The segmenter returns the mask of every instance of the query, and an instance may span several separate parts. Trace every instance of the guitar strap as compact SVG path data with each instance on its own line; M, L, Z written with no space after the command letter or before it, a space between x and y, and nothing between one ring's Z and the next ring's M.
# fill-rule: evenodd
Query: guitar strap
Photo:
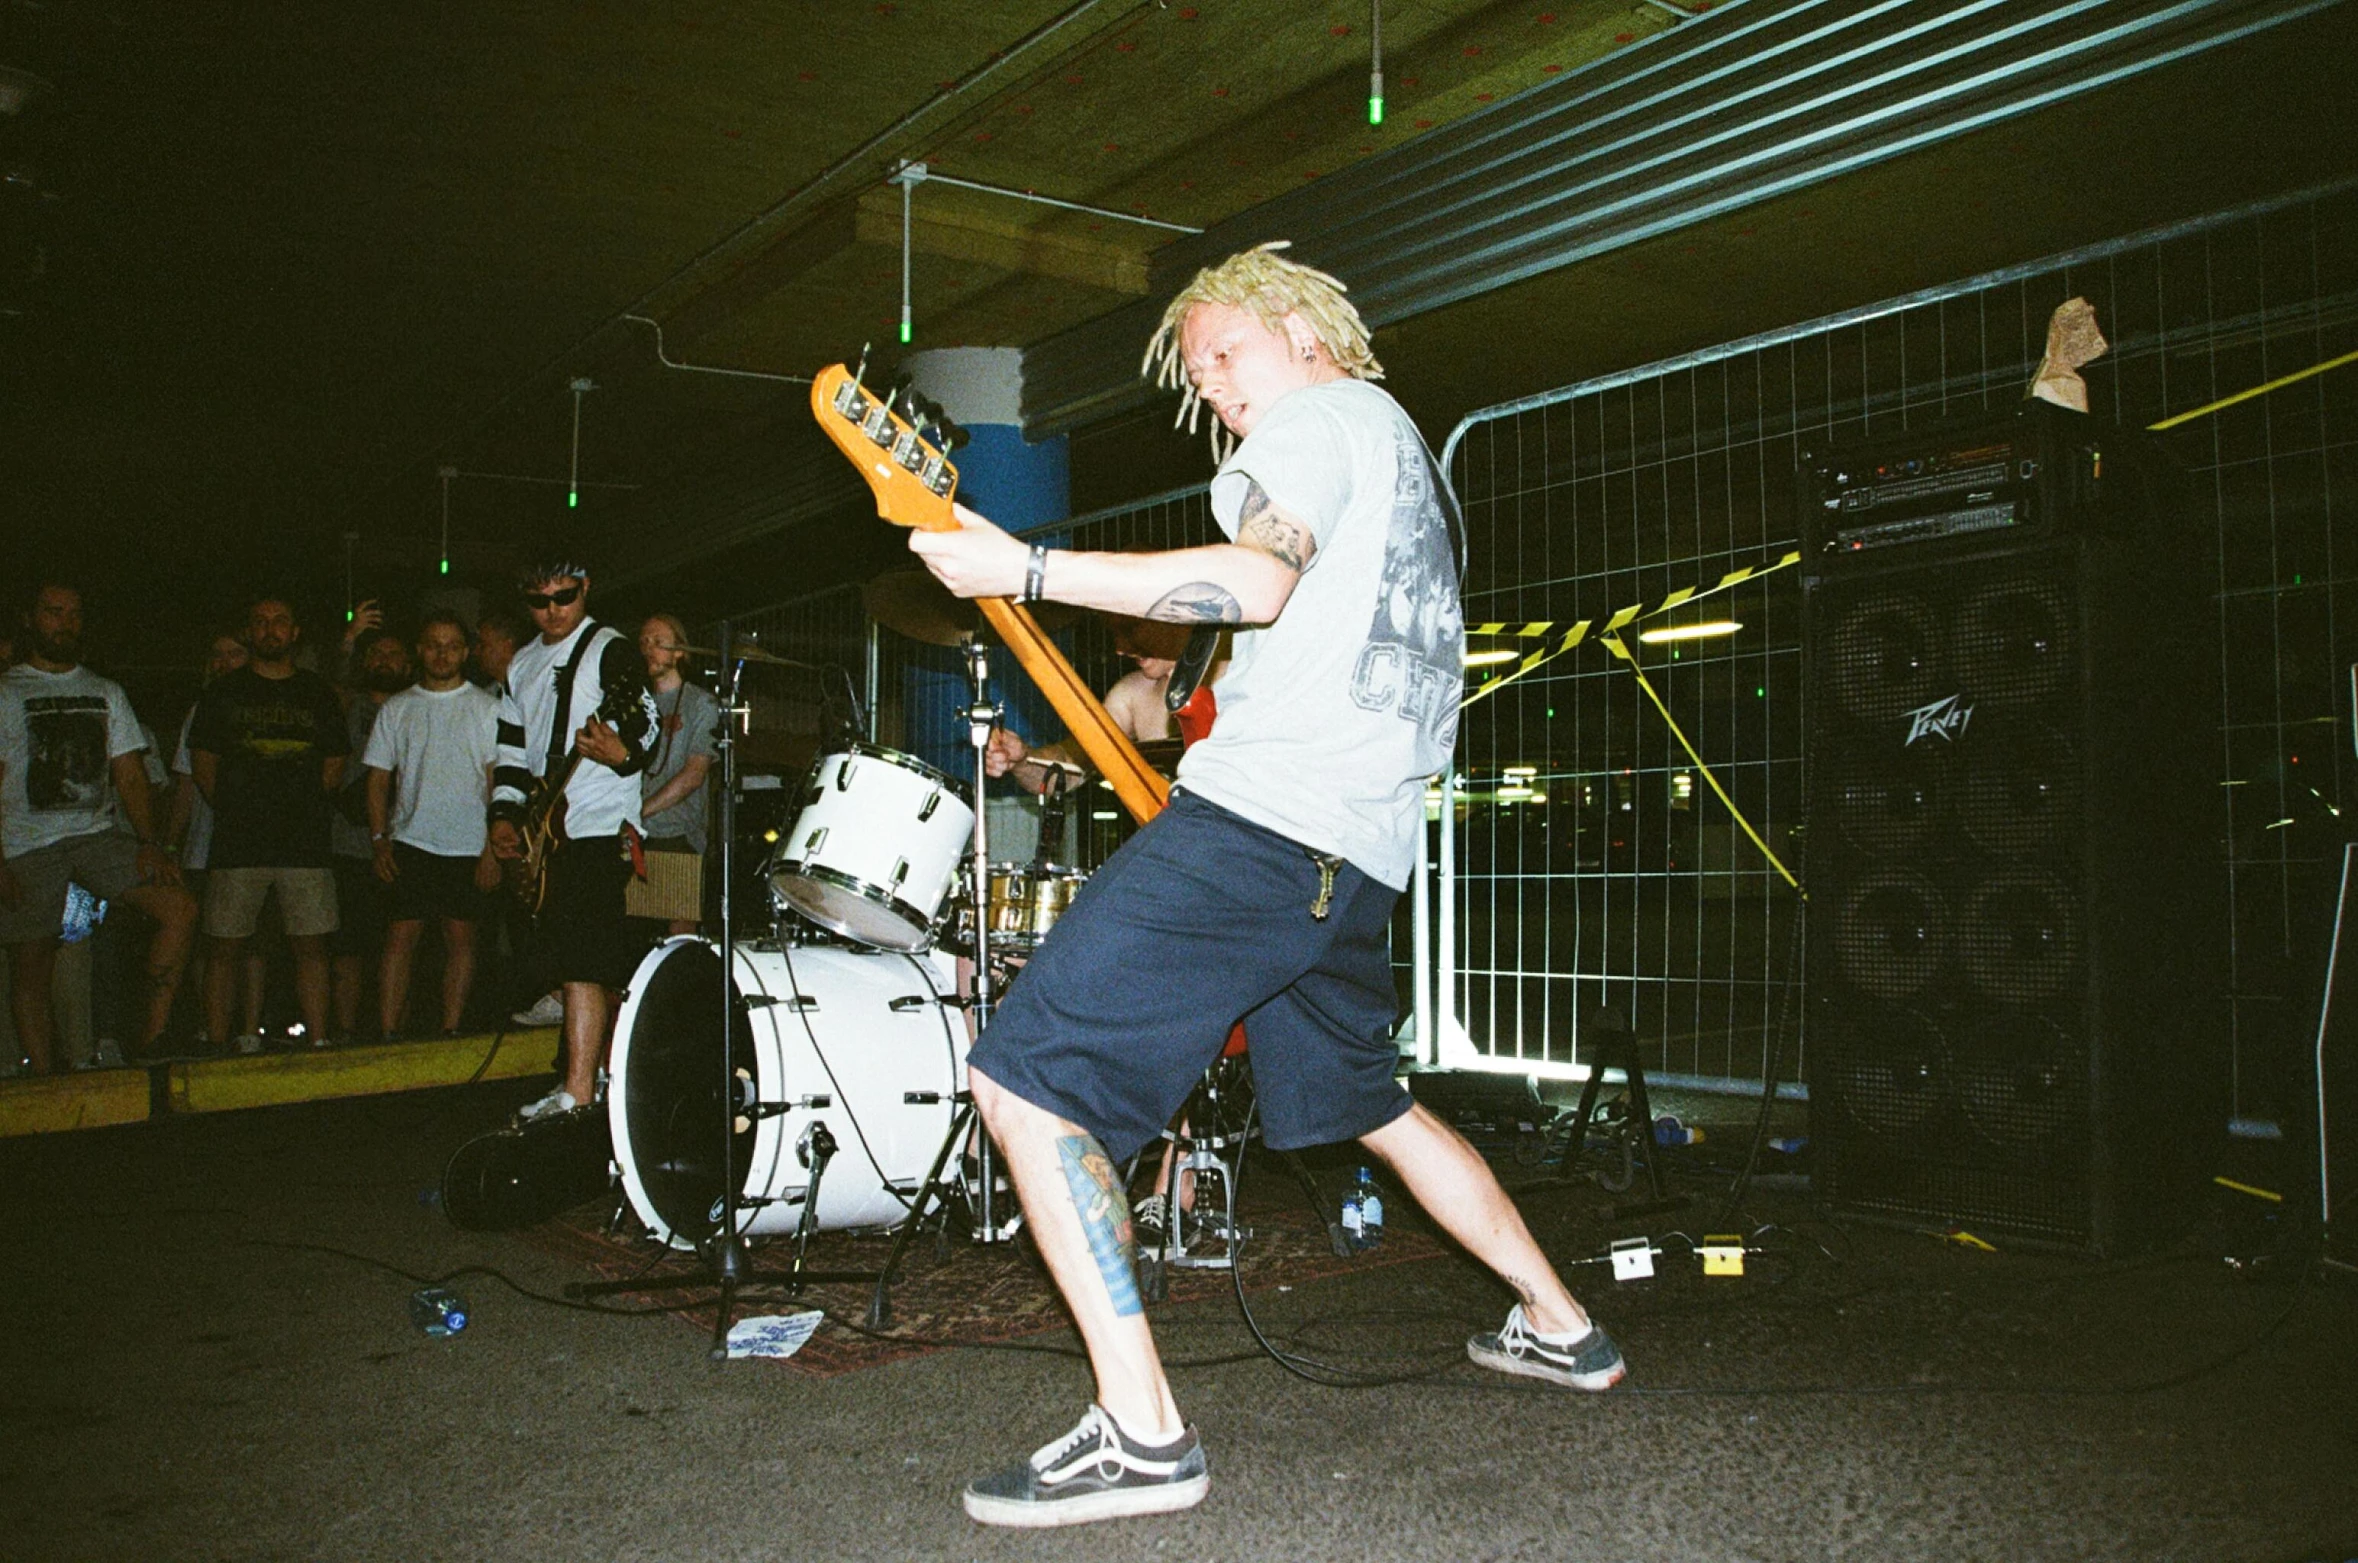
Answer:
M585 618L575 649L567 661L559 678L557 695L558 699L541 776L545 779L554 777L569 746L571 704L579 669L600 628L596 620Z

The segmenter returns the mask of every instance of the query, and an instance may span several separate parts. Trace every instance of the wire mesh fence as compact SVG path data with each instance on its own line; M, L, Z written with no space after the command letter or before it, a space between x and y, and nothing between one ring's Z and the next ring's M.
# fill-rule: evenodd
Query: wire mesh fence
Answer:
M1804 452L2017 401L2039 363L2050 313L2075 295L2092 302L2113 349L2086 372L2096 416L2139 428L2351 352L2358 340L2358 197L2345 185L2116 241L1468 416L1451 440L1451 469L1469 525L1468 623L1593 618L1795 546L1793 475ZM1468 711L1462 732L1443 900L1455 928L1443 958L1456 1014L1477 1054L1548 1070L1582 1061L1579 1036L1601 1006L1618 1008L1654 1046L1657 1066L1702 1081L1759 1082L1784 1038L1782 1074L1807 1069L1798 1037L1799 902L1736 826L1626 669L1593 644L1548 664ZM2187 713L2186 741L2216 747L2222 787L2217 830L2231 885L2231 974L2218 1019L2232 1040L2239 1111L2289 1111L2315 995L2305 985L2323 934L2327 860L2354 765L2346 726L2353 645L2348 500L2358 476L2358 367L2315 376L2191 420L2159 437L2181 467L2216 570L2215 619L2187 631L2217 640L2224 685L2219 710ZM1795 858L1804 787L1799 578L1787 570L1690 614L1741 626L1711 638L1631 648L1679 725L1769 846Z

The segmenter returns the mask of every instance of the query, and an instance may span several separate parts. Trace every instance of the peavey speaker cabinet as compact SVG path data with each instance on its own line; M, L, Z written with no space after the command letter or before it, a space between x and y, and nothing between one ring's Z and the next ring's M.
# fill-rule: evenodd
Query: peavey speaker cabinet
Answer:
M1806 566L1808 1062L1818 1192L1837 1212L2100 1253L2128 1252L2175 1227L2198 1190L2226 1116L2223 828L2213 551L2175 506L2162 464L2140 436L2036 402L2013 413L1923 428L1804 457L1799 482Z

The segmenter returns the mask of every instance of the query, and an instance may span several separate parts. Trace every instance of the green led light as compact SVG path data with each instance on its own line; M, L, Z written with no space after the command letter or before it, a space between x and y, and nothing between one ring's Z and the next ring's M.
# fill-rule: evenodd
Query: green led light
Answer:
M1547 719L1551 720L1555 717L1556 713L1554 708L1551 707L1546 709L1545 715Z
M353 609L348 607L345 618L348 623L353 621L355 617L355 613Z
M913 328L910 322L903 322L899 329L899 341L906 346L913 341Z
M448 575L450 568L450 564L448 558L444 557L440 562L439 574Z
M1766 693L1765 687L1756 687L1756 697L1765 699Z
M2298 585L2302 584L2302 575L2296 572L2293 577L2293 584Z
M568 499L568 509L578 508L578 490L569 490Z
M1379 95L1369 97L1368 104L1368 122L1372 125L1382 125L1384 117L1384 99Z

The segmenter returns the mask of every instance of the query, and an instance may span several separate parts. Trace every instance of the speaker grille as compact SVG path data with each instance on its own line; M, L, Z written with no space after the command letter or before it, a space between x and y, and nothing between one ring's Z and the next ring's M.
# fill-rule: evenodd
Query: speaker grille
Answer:
M1992 583L1970 593L1955 614L1954 670L1957 683L1990 707L2014 707L2047 700L2077 683L2078 639L2071 622L2072 604L2061 582L2023 573Z
M1848 891L1835 927L1841 978L1876 998L1889 1001L1904 1000L1924 991L1940 968L1946 951L1948 918L1939 891L1925 878L1899 870L1864 876Z
M1971 895L1957 938L1974 995L2001 1005L2020 1007L2040 1005L2061 997L2080 976L2082 936L2079 900L2055 875L2037 870L2002 871L1980 883Z
M2081 825L2084 795L2078 749L2049 723L2001 715L1986 724L1978 723L1971 745L1962 756L1957 802L1960 821L1974 845L1996 857L2013 858L2060 853L2070 848Z
M1845 614L1829 642L1830 683L1842 717L1862 722L1899 717L1934 698L1941 675L1939 660L1943 637L1940 623L1927 604L1911 593L1887 593L1868 596Z

